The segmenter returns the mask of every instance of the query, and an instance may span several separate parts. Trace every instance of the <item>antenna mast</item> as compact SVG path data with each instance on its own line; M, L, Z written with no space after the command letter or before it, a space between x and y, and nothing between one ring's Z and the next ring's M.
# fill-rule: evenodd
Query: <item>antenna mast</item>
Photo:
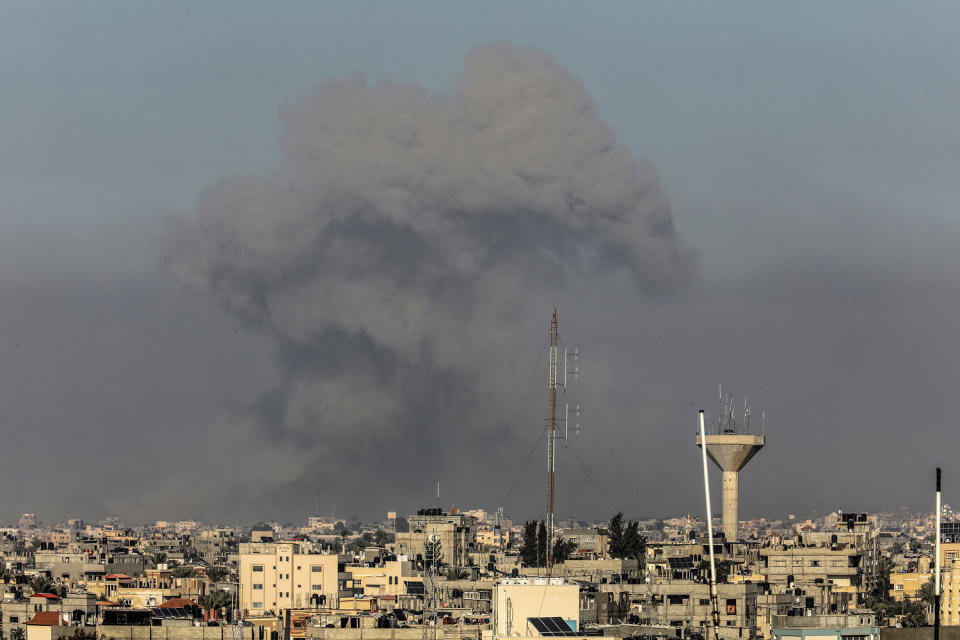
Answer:
M554 561L553 554L553 544L555 513L555 459L557 424L557 414L556 410L558 381L558 351L559 339L556 304L554 305L553 314L550 326L550 349L548 379L547 459L547 511L546 572L548 579L551 575Z

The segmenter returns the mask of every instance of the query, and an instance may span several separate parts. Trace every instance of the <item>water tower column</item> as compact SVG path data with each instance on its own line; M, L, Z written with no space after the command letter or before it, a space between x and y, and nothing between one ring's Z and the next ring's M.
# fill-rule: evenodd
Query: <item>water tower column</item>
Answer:
M727 540L734 541L738 539L738 505L739 471L722 471L722 528Z

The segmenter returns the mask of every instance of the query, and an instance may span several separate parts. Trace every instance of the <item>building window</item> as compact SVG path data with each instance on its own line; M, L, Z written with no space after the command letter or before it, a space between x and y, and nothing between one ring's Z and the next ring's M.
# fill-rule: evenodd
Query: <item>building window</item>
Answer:
M251 587L255 590L262 590L263 588L263 584L255 583Z
M252 608L256 609L260 609L263 608L263 603L261 602L253 602L252 604Z
M252 567L252 571L255 572L263 572L265 566L261 565L253 565Z
M322 591L322 585L313 584L315 585L311 585L311 590L314 591Z
M323 567L321 566L323 565L312 565L311 568L311 572L317 573L318 572L322 572Z
M10 616L9 618L9 622L12 623L18 623L19 621L19 616Z

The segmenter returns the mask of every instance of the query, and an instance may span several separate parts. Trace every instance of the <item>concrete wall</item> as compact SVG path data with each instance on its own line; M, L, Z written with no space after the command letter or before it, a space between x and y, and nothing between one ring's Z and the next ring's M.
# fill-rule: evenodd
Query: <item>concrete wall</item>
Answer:
M433 628L417 627L413 628L375 629L333 629L317 627L307 627L307 640L421 640L433 638ZM437 640L468 640L481 637L481 630L487 627L471 626L443 625L437 629Z
M880 632L880 640L933 640L933 627L903 628L889 628L883 627ZM940 635L940 640L960 640L960 626L941 626Z
M109 640L233 640L237 628L233 626L145 626L98 625L97 630L97 637ZM241 640L258 640L257 627L243 627ZM269 639L269 631L265 637Z

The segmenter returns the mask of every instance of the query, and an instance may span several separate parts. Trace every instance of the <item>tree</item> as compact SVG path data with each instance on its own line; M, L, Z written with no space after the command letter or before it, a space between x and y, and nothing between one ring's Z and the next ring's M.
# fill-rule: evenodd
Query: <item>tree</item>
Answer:
M150 558L151 565L155 568L159 565L167 563L168 557L167 553L163 552L159 552L151 555Z
M618 512L610 521L608 527L609 553L611 557L624 559L629 558L636 559L640 568L644 567L646 554L646 538L640 533L638 521L628 521L625 526L622 512Z
M572 540L564 540L563 537L559 537L554 544L553 556L556 563L564 563L577 548L576 542Z
M921 549L922 545L921 541L915 539L911 539L909 544L910 552L917 553Z
M904 605L901 610L902 616L901 622L904 627L917 627L926 626L927 622L927 616L925 607L920 602L911 602Z
M622 512L618 512L611 519L608 525L608 541L609 555L613 558L625 558L624 549L623 516Z
M172 571L172 576L175 578L182 579L191 578L195 576L195 571L193 567L185 565L175 567Z
M537 521L531 520L524 523L523 540L520 550L520 558L523 565L530 567L539 566L537 562L537 541L538 537L537 532Z
M230 570L225 567L219 566L212 566L205 570L206 577L213 583L223 582L230 574Z
M25 640L26 635L23 626L19 626L12 629L10 635L10 640Z
M34 594L51 592L54 588L54 582L49 576L39 575L30 580L29 585Z
M640 533L638 521L630 521L623 535L623 557L636 559L638 563L638 568L641 572L645 566L647 539Z
M378 528L374 534L373 538L374 542L377 547L384 548L388 544L394 542L395 536L382 529Z
M892 546L890 550L891 556L895 556L901 554L906 550L906 544L902 541L896 541Z
M547 558L547 544L548 544L546 527L544 521L540 521L537 531L537 567L546 566Z
M929 581L922 585L919 591L919 600L926 605L932 607L935 602L935 593L933 576Z
M725 583L732 567L732 562L728 560L720 560L715 563L716 569L716 576L717 584ZM711 577L711 573L709 560L703 560L697 565L697 569L702 576L703 580L709 583Z
M447 580L465 580L470 576L470 572L463 568L453 567L448 569L446 575Z
M345 551L351 554L356 555L360 554L366 546L365 541L361 538L356 538L345 545Z
M893 567L893 562L889 557L881 556L877 564L877 583L872 595L875 600L881 602L887 602L890 598L889 594L891 585L890 574Z
M203 610L216 612L219 615L232 608L233 598L229 593L224 590L217 590L199 597L198 602L200 606Z

